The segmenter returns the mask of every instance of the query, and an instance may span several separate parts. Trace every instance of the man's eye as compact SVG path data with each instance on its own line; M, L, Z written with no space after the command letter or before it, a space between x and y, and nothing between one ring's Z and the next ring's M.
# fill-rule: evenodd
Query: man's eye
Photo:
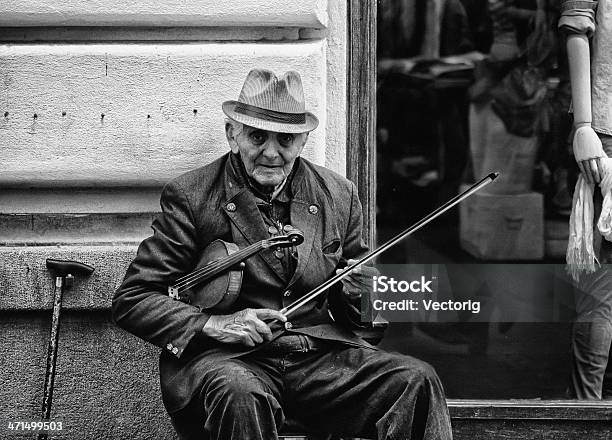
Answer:
M280 143L284 145L288 145L292 143L294 138L293 135L289 134L281 134L279 137L279 139Z
M265 137L262 133L256 132L255 132L251 134L251 138L254 143L260 144L264 142L265 141Z

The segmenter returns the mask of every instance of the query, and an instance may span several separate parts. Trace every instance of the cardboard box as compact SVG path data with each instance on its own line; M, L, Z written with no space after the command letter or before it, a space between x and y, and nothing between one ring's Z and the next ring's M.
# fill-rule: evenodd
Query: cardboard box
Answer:
M539 193L532 192L523 194L507 195L476 193L464 201L460 207L460 244L463 249L477 258L489 260L535 260L544 258L544 225L543 196Z

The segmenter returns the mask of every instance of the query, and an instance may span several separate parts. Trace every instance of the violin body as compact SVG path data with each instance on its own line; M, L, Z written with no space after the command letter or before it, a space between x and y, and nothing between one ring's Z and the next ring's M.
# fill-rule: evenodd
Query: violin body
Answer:
M171 298L197 306L202 310L217 313L223 313L229 311L239 296L243 275L244 261L262 250L271 248L276 249L300 245L304 240L303 234L298 230L286 227L288 235L276 236L250 245L243 249L239 249L238 245L218 239L209 244L204 250L196 267L192 272L177 279L174 284L168 287L168 293Z
M205 282L194 286L188 290L188 299L186 302L199 307L203 310L218 312L227 312L238 298L240 291L242 280L244 263L240 263L236 266L209 279ZM227 257L239 250L238 245L218 239L214 241L204 249L196 269L201 269Z

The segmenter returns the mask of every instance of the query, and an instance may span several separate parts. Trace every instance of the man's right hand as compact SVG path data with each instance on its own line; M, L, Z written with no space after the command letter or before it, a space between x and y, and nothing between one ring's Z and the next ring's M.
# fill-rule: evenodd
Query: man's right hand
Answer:
M283 314L278 311L270 309L245 309L228 315L211 315L202 330L204 335L223 343L244 345L248 347L253 347L263 342L271 339L272 335L271 328L262 320L269 319L281 321L286 323L287 319Z

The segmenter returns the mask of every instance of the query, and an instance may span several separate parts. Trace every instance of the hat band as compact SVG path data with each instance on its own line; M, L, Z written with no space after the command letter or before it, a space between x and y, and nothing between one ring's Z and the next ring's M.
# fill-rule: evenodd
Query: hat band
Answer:
M305 113L286 113L265 109L247 104L238 102L235 107L234 111L241 114L272 122L276 122L292 124L304 124L306 121Z

